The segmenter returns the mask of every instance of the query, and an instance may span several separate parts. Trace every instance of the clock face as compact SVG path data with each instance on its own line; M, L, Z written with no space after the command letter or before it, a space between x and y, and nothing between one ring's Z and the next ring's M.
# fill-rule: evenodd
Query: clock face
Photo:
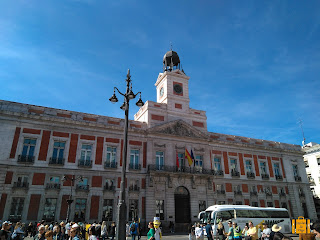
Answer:
M183 90L181 85L177 84L175 84L173 88L174 88L175 93L180 94L181 94Z
M160 96L162 97L164 93L164 89L163 86L160 90Z

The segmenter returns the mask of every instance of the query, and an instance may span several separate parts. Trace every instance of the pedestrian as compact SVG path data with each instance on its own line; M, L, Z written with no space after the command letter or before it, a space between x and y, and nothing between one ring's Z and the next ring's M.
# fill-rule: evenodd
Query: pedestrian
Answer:
M193 240L194 238L194 226L190 223L189 227L188 225L189 240Z
M263 229L261 239L264 240L269 240L271 231L270 227L269 229L266 222L263 222Z
M38 229L38 233L34 236L34 240L45 240L45 226L43 225L39 225Z
M33 226L32 222L30 222L27 228L27 236L29 237L33 237Z
M242 232L240 226L238 226L236 222L233 222L234 239L235 240L241 240L242 238Z
M139 227L137 223L137 221L135 218L134 220L130 225L130 233L132 237L132 240L135 240L136 237L139 233L139 228L137 227Z
M171 221L170 220L169 226L170 232L173 233L174 233L174 223Z
M130 225L127 220L126 225L126 240L129 240L130 232Z
M114 240L116 228L116 226L115 222L111 222L113 223L111 224L109 233L110 233L111 240Z
M248 231L248 226L247 223L244 227L243 231L242 229L242 234L245 239L247 240L248 238L247 239L248 235L247 233Z
M8 221L4 221L2 224L2 227L0 231L0 240L7 240L9 237L9 230L10 226Z
M62 237L61 228L59 224L55 224L57 225L54 225L53 230L53 240L63 240Z
M89 236L89 240L99 240L97 238L96 227L95 226L91 226L88 230Z
M220 240L224 240L224 237L226 233L225 234L225 229L223 225L221 220L218 220L217 230L216 232L219 239Z
M106 221L103 221L101 227L101 236L102 240L105 240L107 237L108 236L107 225Z
M75 228L71 228L69 232L70 236L69 236L68 240L80 240L78 233L77 235L77 230Z
M316 234L315 238L318 240L320 240L320 221L316 221L311 227L311 228L313 232L314 233Z
M201 223L197 223L195 229L195 235L196 239L203 240L204 238L204 231L201 225L199 224Z
M11 236L11 239L14 240L22 240L24 237L24 233L21 228L21 223L19 222L17 222L14 230Z
M213 234L212 227L210 221L208 221L206 226L205 227L206 233L207 235L207 239L209 240L213 240Z
M232 222L230 221L228 221L228 233L225 235L227 236L226 240L233 240L234 230L233 232Z
M103 223L99 222L98 222L95 227L96 235L96 236L99 240L101 237L101 232L102 228L101 230L101 224Z
M155 239L154 234L155 236L155 231L153 222L149 222L148 226L149 230L147 234L147 239L149 240L153 240Z
M53 240L53 232L54 231L50 230L46 232L45 235L45 240Z
M247 235L251 237L251 240L257 240L258 238L258 232L256 226L255 228L253 224L250 220L249 224L249 228L247 232Z
M278 224L275 224L273 225L271 230L272 230L269 237L269 240L274 240L274 239L277 234L277 237L275 238L280 238L282 239L284 235L279 231L283 228L282 227L277 225Z

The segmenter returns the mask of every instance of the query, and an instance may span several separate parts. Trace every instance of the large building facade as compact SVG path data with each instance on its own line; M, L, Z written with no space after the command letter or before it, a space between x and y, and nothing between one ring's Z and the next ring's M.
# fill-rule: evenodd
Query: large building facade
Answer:
M152 220L157 214L165 226L171 221L178 227L197 220L198 213L213 204L243 204L266 207L286 207L293 218L300 216L316 219L316 215L300 146L258 139L216 133L207 131L206 112L190 108L189 99L188 76L179 67L180 60L176 52L170 51L164 57L164 72L159 74L156 84L157 102L148 101L134 116L134 120L129 122L127 176L125 183L128 220L139 218L142 223ZM124 123L123 119L5 101L0 101L0 198L0 219L21 220L25 222L43 219L48 220L66 220L68 205L66 200L72 195L73 202L70 211L70 219L89 222L105 220L115 222L117 205L120 189ZM185 157L185 149L194 154L194 161L190 167ZM74 176L76 181L69 181Z

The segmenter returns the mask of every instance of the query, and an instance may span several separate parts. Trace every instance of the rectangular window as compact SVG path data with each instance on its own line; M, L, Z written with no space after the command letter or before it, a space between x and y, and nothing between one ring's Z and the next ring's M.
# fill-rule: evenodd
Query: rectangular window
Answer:
M207 210L206 209L206 201L202 200L199 200L199 212Z
M185 165L185 158L184 153L178 153L178 157L179 165L178 171L184 171L185 167L184 169Z
M235 204L238 205L242 205L242 201L236 201Z
M253 172L252 169L252 161L251 160L247 160L245 161L246 165L246 172L248 173L252 173Z
M105 182L105 189L108 190L114 190L115 189L114 180L112 179L106 179Z
M16 186L14 187L28 187L29 183L28 182L28 176L24 175L21 175L17 177L17 181L14 185Z
M129 184L129 190L132 191L139 191L139 180L131 180Z
M46 198L44 207L44 211L43 218L41 219L48 221L54 221L55 219L55 214L56 210L57 200L56 198Z
M156 169L159 170L163 170L164 168L164 152L161 151L157 151L156 154Z
M65 144L65 142L55 141L54 144L52 157L51 161L58 164L62 164L64 156Z
M113 221L113 199L104 199L103 208L103 213L102 220L105 221Z
M12 220L17 220L19 221L22 217L24 202L24 198L18 197L13 197L12 200L11 204L10 213L9 219Z
M60 177L58 176L53 176L49 178L49 182L47 184L47 189L59 189L60 187Z
M295 177L299 176L298 171L298 166L294 164L295 165L291 165L293 166L293 171L294 177Z
M267 206L269 207L273 207L273 202L267 202Z
M111 168L115 168L116 166L116 154L117 148L115 147L107 146L107 150L106 161L105 166Z
M160 219L160 220L164 220L164 200L156 200L156 216L161 218Z
M257 192L256 187L257 186L253 185L250 187L250 191L253 192Z
M217 171L218 171L222 170L221 165L221 157L214 157L214 170Z
M237 171L237 159L230 159L230 167L231 171Z
M36 144L36 139L32 139L26 138L25 137L23 145L22 156L27 156L31 157L34 156L34 152Z
M275 176L280 176L281 175L280 172L280 167L279 163L275 163L273 164Z
M262 161L260 161L260 166L261 174L267 174L266 162Z
M195 166L201 168L202 168L203 164L203 156L201 155L196 155L195 158Z
M132 220L137 219L138 217L138 200L134 199L130 199L129 202L129 219Z
M252 202L251 206L258 207L258 202Z
M79 181L78 185L77 183L77 189L82 190L89 190L88 179L89 178L82 178L82 181Z
M92 145L86 144L82 144L81 153L81 155L79 163L80 166L92 166L91 156L92 152Z
M139 169L139 160L140 150L134 149L130 151L130 168L133 169Z
M75 204L75 211L74 218L75 222L79 222L80 221L84 222L85 218L86 206L86 201L88 200L84 199L78 199L80 198L76 199Z

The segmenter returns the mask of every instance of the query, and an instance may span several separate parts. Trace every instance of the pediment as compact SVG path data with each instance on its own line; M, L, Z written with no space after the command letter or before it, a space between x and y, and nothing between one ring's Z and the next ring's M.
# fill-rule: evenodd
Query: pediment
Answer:
M149 129L148 132L153 133L158 133L172 135L182 137L199 138L203 139L207 139L208 137L206 134L197 129L193 127L187 123L181 120L174 120L176 121L169 122L159 126L159 125Z

